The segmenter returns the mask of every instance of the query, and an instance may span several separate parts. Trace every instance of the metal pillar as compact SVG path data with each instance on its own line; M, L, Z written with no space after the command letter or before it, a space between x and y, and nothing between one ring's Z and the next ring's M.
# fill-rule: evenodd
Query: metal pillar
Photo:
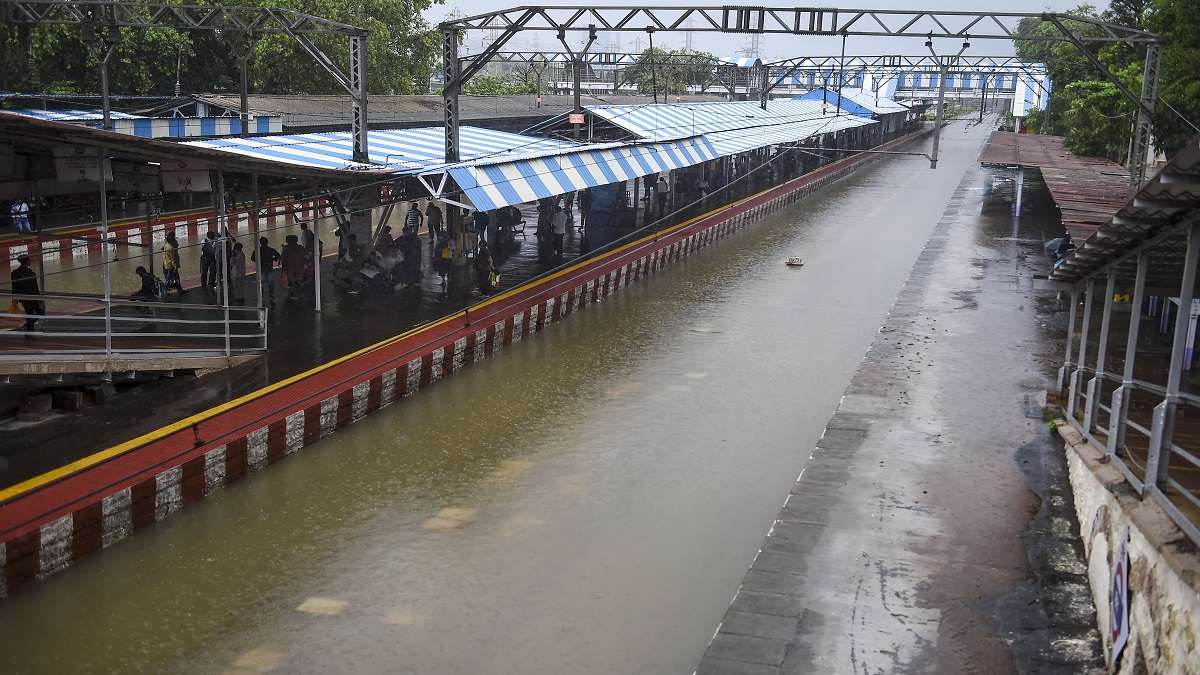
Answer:
M107 204L107 181L105 173L105 155L102 149L97 148L98 162L98 176L101 222L101 259L102 269L105 321L105 350L106 362L105 366L106 378L111 378L112 356L112 323L111 300L111 272L109 263L108 234L109 219Z
M259 177L257 173L252 173L251 178L252 199L251 226L253 237L253 251L257 253L256 278L256 301L259 308L264 308L264 286L266 274L264 270L260 243L260 208Z
M760 66L760 106L762 110L767 110L770 90L770 68L765 63Z
M1057 380L1057 391L1061 394L1066 385L1073 363L1071 359L1071 352L1074 336L1075 323L1079 297L1079 291L1077 287L1071 290L1070 299L1070 306L1068 322L1068 333L1067 333L1063 367L1059 368Z
M1188 228L1187 249L1185 257L1179 297L1179 304L1173 337L1171 357L1164 400L1156 406L1153 412L1150 443L1142 495L1145 496L1164 479L1169 466L1176 413L1179 401L1179 390L1188 342L1191 309L1198 262L1200 262L1200 223L1194 223Z
M930 168L936 170L939 153L941 131L944 117L944 105L946 76L948 71L947 65L944 59L939 58L939 80L937 110L934 134L932 146Z
M1102 313L1096 366L1093 377L1088 381L1086 389L1086 403L1083 426L1085 431L1089 436L1093 432L1095 419L1099 410L1100 398L1105 372L1105 364L1115 290L1117 272L1115 265L1108 270L1104 302Z
M220 261L221 268L220 272L223 314L225 355L231 357L230 302L230 286L232 282L227 250L229 230L227 226L225 201L224 178L223 169L216 168L216 188L215 193Z
M981 86L981 94L979 114L978 120L981 124L983 120L984 111L986 102L987 84L987 75L983 74L981 78L982 81Z
M442 30L442 52L444 128L445 137L444 148L444 158L447 163L460 161L459 107L459 97L461 86L459 79L460 73L460 65L458 55L458 46L460 33L457 29Z
M248 73L249 63L249 56L242 56L240 67L240 137L247 137L249 134L249 112L248 101L249 79Z
M1141 94L1140 98L1142 103L1139 108L1132 143L1129 166L1130 170L1130 188L1137 191L1145 181L1151 143L1152 119L1150 112L1156 107L1156 96L1161 56L1161 43L1151 43L1146 46L1146 52Z
M1095 280L1088 280L1086 288L1086 295L1084 303L1084 309L1080 331L1080 342L1078 350L1075 370L1071 374L1069 388L1067 414L1073 418L1076 408L1077 397L1081 384L1081 380L1086 363L1086 353L1093 302L1095 294Z
M321 219L315 211L312 221L314 233L314 250L312 254L314 258L313 264L314 272L314 310L319 314L322 310L321 281L321 251L320 226Z
M353 159L357 162L369 163L366 76L366 65L367 57L366 34L350 36L350 83L352 102L352 113Z
M103 55L98 59L99 65L102 102L102 128L106 130L112 130L111 107L108 66L112 56L115 51L115 42L110 42L103 50Z
M1137 269L1131 307L1130 321L1127 335L1122 376L1122 383L1114 392L1111 404L1109 435L1106 451L1108 455L1115 455L1118 449L1123 447L1128 418L1129 400L1132 393L1137 346L1140 331L1141 315L1145 294L1146 277L1149 267L1149 251L1143 250L1137 255Z

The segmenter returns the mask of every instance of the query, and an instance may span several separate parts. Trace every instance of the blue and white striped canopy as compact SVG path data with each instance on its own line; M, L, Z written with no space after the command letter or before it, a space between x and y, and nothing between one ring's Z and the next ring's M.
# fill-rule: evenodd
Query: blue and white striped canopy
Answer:
M628 180L669 170L695 165L718 157L717 151L706 138L698 137L659 143L593 145L570 151L515 161L497 162L491 161L469 162L449 167L447 171L458 186L477 209L487 210L534 201L543 198Z
M93 109L52 109L17 108L4 110L7 112L44 121L63 122L82 122L99 121L103 119L103 111ZM116 111L110 111L110 119L142 119L143 117Z
M714 132L756 129L773 125L819 120L828 116L830 106L824 106L828 114L823 114L821 101L781 99L769 101L765 111L758 102L745 101L609 106L589 106L588 110L594 115L641 138L649 140L667 140Z
M867 118L846 114L829 116L822 120L813 120L762 127L749 134L739 130L709 133L706 137L716 150L719 156L728 156L770 146L800 142L813 137L846 129L876 124L878 123Z
M372 165L352 162L353 143L349 132L334 132L238 138L234 137L191 142L187 144L262 159L316 168L341 169L383 168L397 174L416 173L445 164L443 127L423 127L403 130L371 130L368 134L368 149ZM551 139L527 136L463 125L460 129L461 160L489 158L524 157L529 154L575 147L573 143Z

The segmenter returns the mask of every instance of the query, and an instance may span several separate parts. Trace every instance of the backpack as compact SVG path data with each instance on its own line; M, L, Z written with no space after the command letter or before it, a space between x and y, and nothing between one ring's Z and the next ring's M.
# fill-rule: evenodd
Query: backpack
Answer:
M211 239L205 239L201 247L201 258L208 260L214 260L214 253Z

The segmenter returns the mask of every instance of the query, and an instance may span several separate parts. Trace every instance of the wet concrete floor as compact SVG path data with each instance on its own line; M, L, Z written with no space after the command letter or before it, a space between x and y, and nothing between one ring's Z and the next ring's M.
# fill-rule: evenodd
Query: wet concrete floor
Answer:
M336 434L0 605L0 649L10 673L111 672L688 673L698 662L771 522L962 177L973 166L987 129L950 126L936 173L921 158L893 158L715 246L540 335ZM1014 537L992 541L1001 586L1022 576L1017 536L1036 504L1027 490L1014 503L988 502L977 523L964 504L965 526L999 519ZM979 482L998 474L1006 488L1023 484L1008 447L980 458ZM958 343L956 378L971 379L971 343ZM972 421L983 438L1003 426L999 417ZM781 264L791 254L806 258L803 270Z
M1043 195L1030 195L1020 221L1011 215L1011 178L1003 170L968 169L943 216L766 537L698 668L699 675L841 672L1052 673L1103 672L1103 662L1061 442L1044 422L1040 395L1050 388L1061 343L1049 338L1050 326L1060 328L1065 306L1032 291L1033 274L1047 272L1041 241L1056 235L1057 216Z

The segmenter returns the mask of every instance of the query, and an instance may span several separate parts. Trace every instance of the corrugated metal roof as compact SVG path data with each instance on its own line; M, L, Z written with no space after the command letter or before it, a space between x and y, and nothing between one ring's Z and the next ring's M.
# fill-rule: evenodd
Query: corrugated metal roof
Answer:
M366 168L372 166L352 161L352 140L349 132L319 133L218 139L188 142L189 145L291 164L328 169L347 169ZM394 173L417 173L444 164L444 127L424 127L414 129L369 131L368 146L371 162L389 169ZM463 159L518 157L534 152L577 147L571 143L552 139L532 137L463 125L460 129L461 155Z
M821 102L788 99L770 101L765 111L758 102L742 101L735 102L687 103L629 106L589 106L587 110L596 116L637 136L649 140L668 140L709 133L753 129L775 125L824 120L839 116L836 108L829 106L823 115Z
M831 133L845 129L872 125L878 122L854 115L840 115L811 120L762 127L754 130L754 133L746 133L744 129L710 133L705 136L711 141L719 156L731 155L773 145L795 143L822 134Z
M1055 269L1050 277L1065 281L1077 281L1102 270L1109 265L1122 263L1125 274L1132 274L1135 263L1132 253L1141 245L1157 241L1151 252L1151 274L1164 284L1172 281L1177 285L1186 246L1186 228L1180 226L1194 219L1200 207L1200 135L1196 135L1130 198L1124 200L1116 212L1086 238L1076 237L1077 250L1068 255L1061 266Z
M40 120L62 122L85 122L100 121L104 118L102 110L84 109L47 109L25 108L10 108L3 111ZM110 111L110 119L144 119L144 117L116 111Z
M317 127L349 123L351 119L351 101L349 96L315 96L255 95L248 96L248 105L253 114L282 116L285 129L300 127ZM574 105L572 96L545 95L539 105L535 95L500 96L462 96L459 100L460 119L464 124L474 120L506 118L543 118L572 110ZM442 97L438 95L372 95L368 104L368 119L370 124L409 125L440 125L444 120ZM201 94L193 97L198 101L232 111L241 110L238 95ZM631 105L649 102L650 96L606 95L603 99L584 94L581 98L584 104L614 103ZM716 101L722 99L715 95L686 95L684 101Z
M479 160L451 167L446 170L477 209L487 210L534 201L543 198L627 180L693 165L716 158L718 153L711 142L701 136L665 142L592 146L514 161Z
M842 88L840 95L842 108L853 114L883 115L909 111L909 108L881 94L860 89ZM800 100L820 100L825 96L831 105L836 104L839 99L837 89L825 89L819 88L796 97Z
M1063 225L1078 242L1086 239L1113 215L1125 202L1128 196L1129 174L1123 166L1104 158L1078 156L1066 150L1063 137L998 131L992 133L980 156L980 162L985 165L1022 166L1038 168L1060 212Z

